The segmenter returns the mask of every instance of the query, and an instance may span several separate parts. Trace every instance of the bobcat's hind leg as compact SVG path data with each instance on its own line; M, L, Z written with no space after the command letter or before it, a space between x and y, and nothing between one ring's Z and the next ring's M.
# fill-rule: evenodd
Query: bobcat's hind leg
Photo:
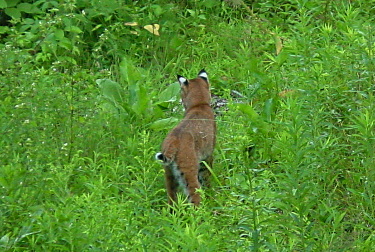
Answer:
M201 186L206 187L210 187L210 179L211 173L210 171L203 162L201 162L199 168L198 178L201 185ZM212 169L213 159L213 158L214 157L210 156L204 160L208 166Z
M178 182L174 176L172 169L173 169L172 165L176 165L172 163L172 164L164 166L165 174L165 183L167 191L169 205L171 205L177 200L177 196Z
M197 191L201 186L198 180L198 171L197 166L195 169L188 174L185 174L186 188L186 193L188 197L190 202L196 206L200 205L201 197Z
M198 161L195 157L189 156L191 157L185 157L184 162L182 162L180 166L179 166L182 179L185 183L182 185L185 193L188 197L190 202L197 206L200 204L201 198L197 190L201 187L198 179L198 175L199 165Z

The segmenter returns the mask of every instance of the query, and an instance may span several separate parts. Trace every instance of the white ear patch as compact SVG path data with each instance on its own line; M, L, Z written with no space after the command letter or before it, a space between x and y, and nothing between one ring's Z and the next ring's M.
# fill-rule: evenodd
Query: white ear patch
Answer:
M207 82L208 82L208 76L207 72L203 69L198 73L198 77L199 77L203 79Z
M187 83L187 79L181 76L178 78L178 79L181 85L182 84L186 84Z
M207 79L208 79L208 76L206 72L202 72L199 74L199 78L200 77Z

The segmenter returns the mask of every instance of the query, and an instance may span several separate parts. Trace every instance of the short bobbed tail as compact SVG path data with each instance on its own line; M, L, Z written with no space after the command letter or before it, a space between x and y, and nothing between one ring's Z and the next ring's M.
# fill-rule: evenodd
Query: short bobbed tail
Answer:
M159 153L161 152L157 153L156 152L155 159L157 160L165 162L166 160L164 155L162 154L164 153Z

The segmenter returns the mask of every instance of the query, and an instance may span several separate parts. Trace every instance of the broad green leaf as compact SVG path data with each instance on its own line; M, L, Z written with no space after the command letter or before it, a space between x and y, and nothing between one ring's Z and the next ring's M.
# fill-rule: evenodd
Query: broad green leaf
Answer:
M129 84L131 83L133 84L137 82L137 81L141 79L141 75L139 70L133 63L130 59L125 58L121 61L120 66L120 71L121 75L125 81Z
M171 47L172 48L176 49L180 46L184 44L185 41L183 41L185 40L177 36L175 36L171 38L169 42L169 43Z
M4 0L0 0L0 8L7 8L8 6L6 1Z
M0 244L2 247L9 246L7 245L11 243L10 240L10 236L13 234L10 232L6 234L0 238Z
M6 8L4 11L6 14L14 19L18 19L21 18L21 13L18 9L14 8Z
M18 10L23 12L32 14L33 13L41 13L41 10L34 5L29 3L20 3L17 7Z
M156 16L158 17L159 16L163 13L163 8L159 5L152 5L151 8L152 8L155 15Z
M9 27L5 26L0 26L0 34L3 34L8 32L9 31Z
M138 85L136 84L131 84L133 85L129 85L128 90L129 94L128 99L128 101L130 105L134 105L137 101Z
M116 104L121 103L123 102L122 91L121 87L117 82L107 79L98 79L96 82L98 85L101 91L102 95L111 101Z
M254 130L252 131L257 131L259 130L263 132L269 132L270 129L269 128L268 124L264 122L264 121L259 115L253 108L251 105L247 104L243 104L239 103L241 104L237 104L237 109L243 113L248 117L249 121L249 125L253 125L250 127Z
M150 125L150 128L154 130L158 131L166 129L170 129L178 120L178 118L170 117L172 118L161 119L154 122Z
M72 49L72 44L71 40L70 40L67 38L65 38L63 37L58 44L61 47L66 49L67 50L71 51Z
M65 56L59 56L57 57L59 61L63 62L65 62L63 61L68 62L74 65L77 65L77 63L75 59L71 57Z
M75 26L69 26L65 28L65 31L67 31L75 33L82 33L82 31L79 27Z
M275 104L276 100L272 98L271 98L267 100L266 101L264 105L263 111L265 120L268 121L272 121L272 119L274 116Z
M159 103L169 102L173 102L177 100L177 97L180 91L180 87L179 83L176 82L170 85L164 90L159 94Z
M252 121L258 119L259 116L257 112L248 104L242 103L238 103L237 106L238 110L242 112L246 115L247 115L250 120Z
M8 186L8 183L4 176L0 176L0 186L4 188L4 187Z
M5 1L7 4L8 9L9 7L13 7L17 6L17 4L22 0L7 0Z
M208 8L211 8L221 4L220 1L214 0L204 0L206 1L201 1L202 5Z
M62 20L65 26L65 27L69 27L72 26L72 18L67 17L63 17Z
M150 100L146 90L143 86L139 86L136 91L136 97L135 101L132 106L133 111L137 114L139 115L143 114L146 110L148 106Z
M54 33L56 39L61 40L64 38L64 31L60 29L56 29Z

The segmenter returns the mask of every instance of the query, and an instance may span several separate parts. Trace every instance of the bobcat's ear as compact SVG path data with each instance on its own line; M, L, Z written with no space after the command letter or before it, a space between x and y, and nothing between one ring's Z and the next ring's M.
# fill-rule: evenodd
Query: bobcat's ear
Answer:
M203 69L198 73L198 76L207 81L208 83L208 76L207 72Z
M185 77L178 75L177 74L177 78L181 86L182 85L188 85L188 81Z

